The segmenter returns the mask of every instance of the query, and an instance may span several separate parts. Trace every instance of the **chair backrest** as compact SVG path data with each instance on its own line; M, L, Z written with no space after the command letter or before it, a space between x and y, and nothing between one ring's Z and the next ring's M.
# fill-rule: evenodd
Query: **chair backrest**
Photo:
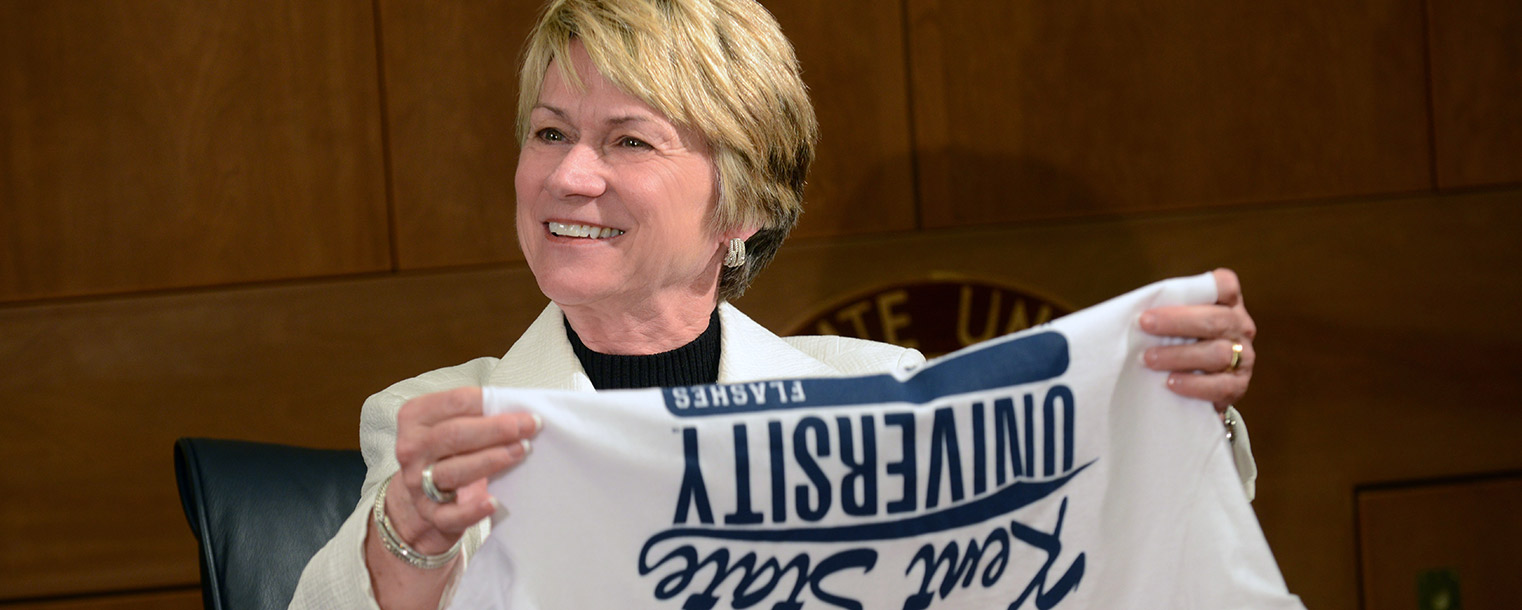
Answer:
M175 468L184 512L199 543L203 600L207 610L286 610L301 573L307 562L337 531L356 506L366 470L359 450L325 450L243 441L184 438L175 443Z

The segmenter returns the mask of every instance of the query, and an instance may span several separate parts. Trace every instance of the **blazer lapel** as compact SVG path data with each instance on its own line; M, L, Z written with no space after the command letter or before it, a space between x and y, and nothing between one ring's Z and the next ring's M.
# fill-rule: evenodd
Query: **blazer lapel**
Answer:
M488 379L488 385L510 387L592 391L594 387L575 355L566 336L563 312L551 302L496 365Z
M718 382L723 383L801 377L842 376L841 372L825 363L795 348L751 319L725 301L719 307L722 330L722 343Z

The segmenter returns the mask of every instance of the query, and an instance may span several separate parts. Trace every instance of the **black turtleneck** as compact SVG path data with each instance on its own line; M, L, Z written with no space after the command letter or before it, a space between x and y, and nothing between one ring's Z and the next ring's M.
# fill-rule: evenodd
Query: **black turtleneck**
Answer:
M717 382L721 343L719 314L715 308L706 330L691 342L669 351L651 355L616 355L599 353L587 347L566 320L565 324L566 332L574 352L595 388L602 390L694 385Z

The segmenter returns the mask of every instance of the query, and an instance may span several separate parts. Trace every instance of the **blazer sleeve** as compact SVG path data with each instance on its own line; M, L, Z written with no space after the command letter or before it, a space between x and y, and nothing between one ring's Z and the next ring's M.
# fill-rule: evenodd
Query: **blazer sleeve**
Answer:
M461 387L481 385L494 366L497 359L481 358L459 366L438 370L399 383L366 399L361 413L360 443L367 470L359 501L336 535L311 559L303 571L290 606L291 610L378 610L365 561L364 548L371 512L380 482L390 477L400 469L395 456L397 413L406 401L416 396ZM463 573L469 557L485 538L489 528L489 518L468 529L462 544L461 560L454 566L456 581ZM451 593L447 589L439 607L446 607Z

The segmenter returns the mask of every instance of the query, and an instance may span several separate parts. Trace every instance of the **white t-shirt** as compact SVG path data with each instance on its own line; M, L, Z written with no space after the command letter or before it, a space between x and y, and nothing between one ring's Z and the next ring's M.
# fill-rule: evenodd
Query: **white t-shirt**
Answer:
M531 409L546 422L530 459L489 486L510 512L471 560L450 607L527 610L627 608L803 610L817 608L918 609L1058 608L1303 608L1288 592L1237 478L1220 420L1209 404L1176 396L1165 388L1164 375L1139 366L1141 351L1163 341L1140 331L1135 319L1151 306L1214 303L1215 286L1209 274L1157 283L1045 325L953 353L906 374L774 381L596 393L486 388L487 412Z

